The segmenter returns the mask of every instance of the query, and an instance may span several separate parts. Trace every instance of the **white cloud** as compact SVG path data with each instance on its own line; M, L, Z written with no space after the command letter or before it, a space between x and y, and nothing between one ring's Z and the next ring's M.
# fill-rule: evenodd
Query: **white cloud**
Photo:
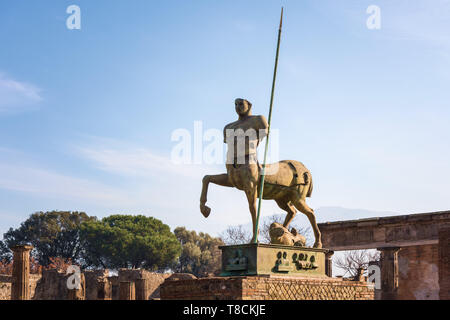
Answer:
M398 37L429 44L441 49L448 54L450 47L450 35L447 33L450 26L450 20L447 18L450 13L450 1L446 0L436 0L431 3L423 0L412 3L406 0L397 3L396 10L388 5L385 11L388 18L386 24L387 30Z
M120 190L92 180L70 176L53 171L30 161L23 161L19 159L29 159L30 157L11 150L0 148L0 189L10 190L37 195L41 197L64 199L97 204L109 204L114 203L118 205L129 204L129 200Z
M398 0L394 1L386 0L380 0L367 3L357 0L348 0L344 4L338 1L327 1L325 5L323 2L317 1L310 4L317 10L323 12L328 16L333 17L337 23L343 23L349 21L354 31L365 37L371 37L378 36L381 38L390 39L401 42L404 41L419 43L421 47L425 48L429 47L435 49L439 54L449 58L450 42L450 36L448 32L450 25L449 15L450 13L450 0L417 0L413 1L409 0ZM366 20L370 16L366 11L368 5L376 5L380 7L381 11L381 29L376 31L367 29L366 24Z
M20 112L27 109L33 107L42 100L40 93L41 90L33 84L18 81L8 77L4 74L0 72L0 113L11 113Z
M74 147L77 154L90 161L99 169L112 173L133 178L140 177L148 178L165 174L194 179L200 178L210 170L214 170L215 167L204 165L189 165L175 164L169 157L156 154L155 152L147 148L139 146L134 146L130 143L110 139L96 138L92 138L92 142L86 146Z
M133 149L113 149L108 147L99 149L84 147L79 149L80 154L87 159L95 163L96 167L102 170L126 176L150 176L155 174L164 172L167 173L179 174L185 176L192 176L191 171L185 170L184 166L172 164L169 158L162 157L154 154L149 150L143 148Z
M0 188L17 191L35 194L42 196L57 197L64 197L72 199L85 200L89 202L104 203L108 203L112 201L116 202L127 202L125 197L119 195L117 190L93 181L72 177L39 168L34 168L26 166L7 164L0 164Z

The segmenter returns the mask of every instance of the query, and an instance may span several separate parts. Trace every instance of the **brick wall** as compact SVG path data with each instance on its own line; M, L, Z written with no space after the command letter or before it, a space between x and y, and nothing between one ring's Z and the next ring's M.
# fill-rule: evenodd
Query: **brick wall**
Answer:
M441 228L439 232L439 275L440 295L440 299L445 300L450 300L450 225L446 225Z
M260 277L223 277L219 278L207 278L192 280L166 280L160 287L161 300L374 300L374 291L364 283L360 282L346 281L334 278L316 278Z
M397 299L402 300L434 300L439 299L439 293L440 289L439 282L439 246L436 244L430 245L414 246L404 247L398 252L399 274L399 281L397 295Z

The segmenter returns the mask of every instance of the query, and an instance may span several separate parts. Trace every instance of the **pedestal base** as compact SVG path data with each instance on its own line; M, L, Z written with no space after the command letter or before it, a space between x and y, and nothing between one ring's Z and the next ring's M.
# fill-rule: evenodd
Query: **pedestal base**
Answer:
M262 276L255 276L251 277L219 277L184 280L167 280L160 286L160 296L162 300L374 300L374 291L372 286L368 286L366 282L348 281L344 281L341 279L322 277L316 278L311 276L302 278L298 277Z
M310 276L317 277L327 277L326 272L326 254L330 250L323 249L309 248L279 245L257 244L243 244L245 245L225 246L219 247L222 251L222 268L221 276L258 276L277 275L299 277L306 277Z

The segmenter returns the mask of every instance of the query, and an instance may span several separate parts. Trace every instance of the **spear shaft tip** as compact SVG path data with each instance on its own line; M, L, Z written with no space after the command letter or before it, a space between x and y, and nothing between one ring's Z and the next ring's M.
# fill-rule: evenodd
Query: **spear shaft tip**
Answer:
M282 29L283 17L284 7L282 7L281 10L280 26L279 29L281 30Z

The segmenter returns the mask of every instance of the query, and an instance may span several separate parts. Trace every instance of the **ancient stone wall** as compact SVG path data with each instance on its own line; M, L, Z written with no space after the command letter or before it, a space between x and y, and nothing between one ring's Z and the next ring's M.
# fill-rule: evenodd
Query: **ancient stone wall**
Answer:
M397 295L396 299L417 300L435 300L439 299L439 255L437 243L432 245L428 245L404 247L398 252L398 265L399 279Z
M6 275L0 275L0 300L10 300L11 294L11 284L12 276Z
M112 285L109 280L109 270L89 270L84 272L86 284L86 300L112 300Z
M147 279L147 285L148 299L158 299L161 295L163 299L211 299L236 300L249 299L286 300L297 299L301 300L316 299L359 299L370 300L374 299L374 291L365 284L361 282L345 281L341 279L319 279L303 278L299 279L266 277L239 277L225 278L221 277L197 279L191 275L183 275L157 274L142 270L123 270L121 273L122 281L136 282L140 279ZM67 276L54 270L44 271L43 275L30 275L30 282L31 297L35 300L67 300L68 292L66 284ZM111 291L105 295L110 295L113 300L118 299L118 292L114 295L114 283L118 287L120 276L104 278L107 274L104 270L85 272L85 284L86 300L93 300L104 299L102 294L99 298L97 288L103 288L106 282ZM9 300L11 295L11 276L0 276L0 300Z
M440 295L440 299L445 300L450 300L450 224L442 226L439 232L439 275Z
M129 269L119 269L118 283L127 281L135 283L135 287L139 292L136 293L138 299L142 299L146 300L159 298L159 287L167 278L171 276L170 274L163 274L153 273L146 270L140 269L131 270ZM145 297L141 295L144 293ZM141 283L139 284L139 280Z
M54 269L52 270L44 270L41 277L37 283L35 288L35 292L34 296L32 296L31 300L65 300L72 299L67 285L68 279L71 275ZM85 295L85 279L83 273L81 276L81 293L80 293L82 297L77 298L84 301Z
M12 276L8 275L0 275L0 300L10 300L11 298L11 292ZM30 277L29 287L30 289L30 297L33 298L35 294L35 290L38 283L41 277L41 275L35 274L31 274Z
M161 285L160 292L162 300L374 300L374 290L365 283L352 281L344 281L340 279L332 278L316 278L260 277L218 277L216 278L207 278L191 280L167 280Z
M30 290L30 296L32 300L34 298L36 289L39 282L42 276L41 274L31 274L30 277L30 284L29 282Z
M439 230L443 224L450 223L450 211L439 212L386 217L379 217L367 219L343 221L320 223L319 227L322 233L322 237L323 247L335 251L379 248L384 247L404 247L406 246L436 244L439 240Z
M111 294L112 300L119 300L119 276L110 276L108 279L109 282L111 286Z
M351 250L376 248L386 253L390 250L400 249L391 257L388 253L386 261L392 261L382 266L381 273L383 283L381 293L382 299L407 299L430 300L441 299L446 300L450 299L450 211L387 217L380 217L368 219L324 223L319 225L323 237L322 239L324 247L334 250Z
M148 281L149 299L159 299L160 297L160 287L163 282L170 276L172 275L168 274L155 274L157 273L150 275L152 276L148 278Z

